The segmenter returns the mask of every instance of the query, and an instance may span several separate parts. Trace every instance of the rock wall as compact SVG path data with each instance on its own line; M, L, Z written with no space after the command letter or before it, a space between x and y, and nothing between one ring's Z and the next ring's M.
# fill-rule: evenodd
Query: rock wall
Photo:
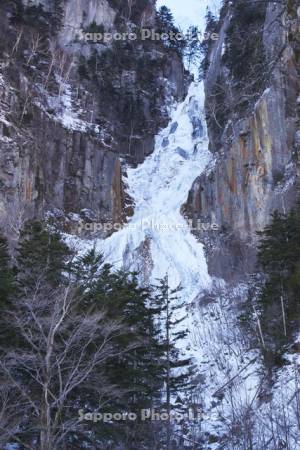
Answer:
M264 47L265 69L267 76L259 85L247 102L242 104L242 98L245 93L246 87L252 80L251 75L239 85L240 80L232 76L226 61L227 36L236 12L232 3L223 8L220 26L220 39L210 50L210 66L205 80L206 90L206 108L211 151L214 155L214 161L206 172L194 182L183 211L193 220L200 219L218 224L219 232L209 232L202 236L206 243L210 272L232 281L242 278L255 267L256 241L256 231L260 230L270 221L270 214L276 209L285 211L295 204L298 191L300 115L299 117L300 94L300 19L296 1L280 3L269 2L264 13L263 27L257 29L261 34ZM219 82L225 87L225 92L221 94L215 89ZM216 125L217 118L220 126Z
M157 41L126 41L93 43L77 40L79 31L91 32L138 31L141 26L155 27L155 2L151 0L134 3L129 11L127 3L114 0L71 0L15 1L6 0L0 6L0 192L1 222L5 224L14 209L19 221L31 217L42 216L50 210L70 231L75 217L99 221L123 221L132 208L122 181L126 164L138 164L153 151L155 134L168 122L169 104L175 99L181 99L186 93L187 77L179 54Z

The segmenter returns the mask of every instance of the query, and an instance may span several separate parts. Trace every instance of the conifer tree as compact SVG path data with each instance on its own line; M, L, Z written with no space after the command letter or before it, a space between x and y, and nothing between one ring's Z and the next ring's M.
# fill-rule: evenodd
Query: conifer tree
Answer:
M188 66L188 71L192 65L196 64L200 61L201 53L202 48L200 39L199 38L200 34L200 30L195 26L190 26L188 30L188 34L189 38L186 44L185 52L185 56L187 60Z
M258 233L260 240L258 248L258 261L266 277L260 298L262 330L267 339L267 345L268 351L276 357L276 354L280 353L295 328L299 324L300 316L300 306L298 300L298 292L300 285L300 208L298 204L295 209L291 210L289 214L283 214L275 211L272 217L272 221L263 231Z
M31 221L26 223L24 229L22 230L18 249L17 262L18 274L17 276L19 288L21 292L28 292L34 289L39 285L55 287L64 279L65 272L67 269L67 261L71 253L66 244L62 241L61 236L58 232L48 230L46 224L38 221Z
M120 339L115 339L114 344L120 356L112 358L105 364L105 373L110 382L117 387L120 393L118 398L107 398L106 411L117 412L123 411L136 413L138 418L136 421L119 424L104 425L102 431L112 438L116 438L116 435L122 436L123 442L128 439L132 449L139 449L149 437L152 424L143 423L139 420L141 410L154 407L160 404L160 400L163 383L163 367L162 363L164 348L160 341L160 330L155 321L156 312L151 306L154 297L151 288L140 287L137 278L137 274L124 271L113 271L112 267L104 262L102 257L93 249L75 263L78 283L84 286L82 304L92 310L105 310L108 320L121 321L125 328ZM93 398L88 398L86 403L93 405ZM130 347L131 351L124 351ZM142 433L137 431L143 429Z
M95 307L103 308L107 311L108 317L113 320L121 320L128 328L127 337L122 336L122 341L119 342L120 349L130 342L136 342L136 348L132 354L122 358L122 361L113 361L109 370L110 376L126 390L131 391L130 395L125 400L126 404L134 410L148 407L159 393L159 374L161 370L157 359L160 346L158 341L159 337L159 331L155 325L152 310L147 306L151 301L151 289L139 287L136 274L120 271L113 273L109 265L104 265L101 270L97 279L86 296Z
M165 406L169 419L167 425L167 449L170 449L171 437L170 415L172 410L180 408L182 405L175 404L174 399L178 398L179 394L187 391L190 385L191 371L190 373L191 362L191 358L184 358L177 346L178 342L183 339L188 335L188 330L184 329L180 329L180 324L187 318L182 312L185 305L178 299L178 294L181 290L180 286L174 289L169 288L168 274L159 282L157 297L157 303L158 307L156 311L159 315L159 319L161 326L161 337L164 347L164 354L162 362L164 368L165 400Z
M0 234L0 307L6 306L8 302L15 289L15 283L13 270L11 266L10 256L9 256L7 240L4 236Z
M165 6L162 6L157 13L157 31L162 34L173 34L174 36L172 39L168 39L164 41L166 47L175 49L181 56L186 45L186 41L184 38L180 39L176 39L175 37L179 32L179 29L175 26L173 14L169 8Z
M209 66L209 52L213 41L210 39L206 39L201 42L199 47L201 53L203 57L199 68L199 76L200 80L205 79ZM206 21L205 33L210 35L217 32L218 28L218 20L213 14L209 8L207 8L207 12L205 17Z
M98 253L94 247L88 251L84 254L78 257L73 260L70 266L70 271L74 278L75 282L79 282L80 286L83 291L86 289L90 290L94 285L97 278L97 274L103 271L104 258L102 253Z
M163 32L167 32L171 30L174 26L174 18L172 13L170 9L166 6L161 6L157 14L157 17L161 31Z

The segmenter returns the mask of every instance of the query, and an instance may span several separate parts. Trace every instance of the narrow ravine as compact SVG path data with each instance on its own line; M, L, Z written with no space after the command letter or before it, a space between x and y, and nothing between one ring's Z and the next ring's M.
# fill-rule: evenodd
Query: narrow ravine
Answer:
M152 155L147 158L145 162L135 169L129 168L126 182L128 186L128 192L135 202L135 211L127 226L104 241L97 242L109 261L118 267L138 270L144 279L151 281L164 276L168 272L170 283L172 287L181 283L184 290L184 294L187 299L191 299L198 293L201 288L206 287L210 284L203 248L191 233L187 223L180 213L180 209L187 197L188 192L194 179L202 172L210 160L205 126L203 116L203 85L192 83L186 99L174 109L170 123L157 137L155 149Z
M180 284L182 288L180 296L187 309L195 297L204 289L210 287L211 281L208 273L203 246L193 235L187 222L180 211L193 181L205 168L211 159L209 151L203 109L203 100L204 96L202 84L192 83L185 100L174 108L169 125L157 135L155 150L138 168L129 168L127 180L128 192L135 202L135 211L133 216L125 227L105 240L97 240L96 247L105 254L106 260L118 268L124 268L137 271L140 275L141 282L156 284L158 279L168 275L170 287L175 288ZM182 348L194 349L189 338L187 342L182 342ZM185 325L190 329L194 318L190 314Z

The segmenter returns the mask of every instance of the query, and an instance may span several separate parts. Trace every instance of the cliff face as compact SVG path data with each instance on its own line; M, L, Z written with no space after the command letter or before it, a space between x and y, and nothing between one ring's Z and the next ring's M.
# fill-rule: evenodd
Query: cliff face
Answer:
M214 155L214 161L209 170L194 182L183 210L192 218L218 223L219 233L205 233L210 272L230 280L237 279L253 269L255 261L256 231L260 230L270 221L270 214L276 209L283 211L295 204L299 185L298 176L299 169L300 101L300 19L296 1L263 3L258 7L256 2L238 0L225 6L222 12L220 27L220 39L209 51L210 64L205 81L206 93L206 110L211 150ZM240 14L244 8L244 17Z
M0 202L2 223L18 222L30 217L42 215L51 209L67 229L71 229L73 218L81 217L99 221L121 221L131 210L122 181L123 161L133 164L141 162L153 151L155 134L168 120L168 105L174 98L181 99L186 91L185 74L181 59L175 51L168 49L159 41L128 40L92 43L79 38L81 33L136 32L142 27L155 27L155 1L151 0L133 3L114 0L36 0L12 1L1 1L0 38Z

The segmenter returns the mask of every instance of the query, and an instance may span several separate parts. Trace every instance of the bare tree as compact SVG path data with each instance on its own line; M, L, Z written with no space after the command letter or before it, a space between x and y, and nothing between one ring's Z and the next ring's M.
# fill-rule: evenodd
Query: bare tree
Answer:
M134 3L134 0L127 0L128 6L128 20L130 20L132 12L132 8Z
M17 35L16 42L15 42L13 47L12 49L11 56L13 56L16 51L17 53L18 49L23 33L23 27L21 27Z
M42 48L42 40L43 42L42 36L38 33L36 34L32 34L31 41L30 49L30 53L26 64L29 65L32 59L38 55Z
M21 229L23 228L26 221L33 217L33 206L31 202L25 200L20 192L18 192L13 200L7 198L3 200L2 206L0 209L1 213L0 222L0 227L2 231L9 239L10 253L14 260L15 254L15 249L20 237Z
M2 443L12 442L21 443L25 448L47 450L62 449L72 433L84 433L85 425L79 422L78 411L82 405L80 401L81 395L87 398L89 392L100 408L105 398L120 395L117 389L106 381L103 366L111 358L119 354L114 345L114 339L124 333L124 327L119 323L107 320L104 311L83 311L81 300L71 286L60 288L49 293L43 287L40 279L31 298L22 298L13 309L5 313L2 328L15 336L18 346L15 341L10 348L1 348L0 376L2 383L2 411L0 407L0 422ZM15 393L11 401L8 396L8 386ZM7 342L7 336L3 342Z

